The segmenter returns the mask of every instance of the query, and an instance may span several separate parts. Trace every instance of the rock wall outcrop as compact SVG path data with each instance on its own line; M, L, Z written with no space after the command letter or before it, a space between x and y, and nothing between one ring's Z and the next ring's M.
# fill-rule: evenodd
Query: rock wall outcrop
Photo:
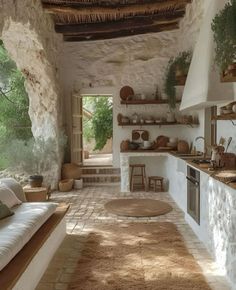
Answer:
M0 36L10 56L15 62L18 68L25 75L25 85L29 98L29 113L32 123L32 130L34 137L38 137L46 139L51 137L57 140L59 137L61 120L61 90L58 79L58 54L60 50L62 41L60 36L55 33L52 19L43 11L40 0L0 0ZM54 188L59 178L61 159L61 153L58 146L54 149L58 156L58 162L54 162L50 171L47 175L48 182L53 183Z

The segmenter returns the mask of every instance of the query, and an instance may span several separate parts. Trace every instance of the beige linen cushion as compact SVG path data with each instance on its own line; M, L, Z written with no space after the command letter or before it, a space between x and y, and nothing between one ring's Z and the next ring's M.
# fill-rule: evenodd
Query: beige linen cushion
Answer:
M19 182L18 182L13 178L4 178L0 179L0 186L1 184L1 183L7 187L14 192L18 199L19 199L23 202L25 202L27 201L22 187Z
M7 187L1 184L0 187L0 201L8 207L11 208L16 205L18 205L22 203L16 196L12 190L11 190Z

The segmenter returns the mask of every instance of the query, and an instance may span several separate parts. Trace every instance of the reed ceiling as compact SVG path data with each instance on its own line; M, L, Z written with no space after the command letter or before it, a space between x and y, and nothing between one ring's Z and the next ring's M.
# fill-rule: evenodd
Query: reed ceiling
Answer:
M43 7L46 12L52 14L54 19L56 32L62 33L65 41L88 41L106 39L110 39L127 36L173 30L178 28L180 20L185 14L186 5L192 0L42 0Z

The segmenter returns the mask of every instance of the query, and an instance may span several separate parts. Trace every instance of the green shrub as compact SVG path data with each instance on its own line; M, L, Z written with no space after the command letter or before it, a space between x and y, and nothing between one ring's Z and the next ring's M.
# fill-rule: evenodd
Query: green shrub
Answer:
M227 69L228 65L232 64L236 59L236 0L232 0L225 5L224 9L219 12L215 17L212 22L211 26L213 31L214 36L214 40L216 44L215 52L216 52L215 58L215 62L221 71Z
M164 82L164 91L168 98L168 101L170 108L174 109L176 106L176 87L175 89L176 83L176 73L177 71L181 71L183 75L187 75L191 61L192 57L192 52L190 51L183 51L175 58L171 58L168 63L168 65L166 71Z

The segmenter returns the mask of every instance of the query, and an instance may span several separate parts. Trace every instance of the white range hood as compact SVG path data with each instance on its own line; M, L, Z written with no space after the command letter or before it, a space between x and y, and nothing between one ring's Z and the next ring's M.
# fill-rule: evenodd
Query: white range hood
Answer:
M213 38L213 34L211 27L212 20L215 16L225 5L229 1L225 0L209 0L208 3L200 31L198 40L193 53L193 56L188 75L184 89L180 110L204 108L225 102L230 101L234 99L234 88L233 83L220 83L220 76L218 68L214 65L215 49L215 44Z

